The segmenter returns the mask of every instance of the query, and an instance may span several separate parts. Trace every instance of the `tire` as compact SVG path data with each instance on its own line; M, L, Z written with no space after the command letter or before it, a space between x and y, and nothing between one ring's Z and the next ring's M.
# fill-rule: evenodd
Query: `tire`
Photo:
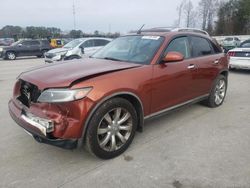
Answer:
M42 55L38 55L37 57L39 58L43 58L45 53L48 51L46 50L42 50L41 54L42 52Z
M209 107L214 108L219 106L223 104L226 95L227 87L227 78L223 75L219 75L215 81L212 89L208 98L202 103Z
M11 60L15 60L16 59L16 55L15 52L6 52L6 59Z
M134 137L137 125L137 114L132 104L128 101L122 98L115 98L108 100L101 105L95 112L91 118L89 124L86 134L86 146L88 151L98 157L104 159L110 159L116 157L122 153L128 148L132 141Z
M71 60L76 59L80 59L80 57L75 55L71 55L73 56L66 57L65 60Z

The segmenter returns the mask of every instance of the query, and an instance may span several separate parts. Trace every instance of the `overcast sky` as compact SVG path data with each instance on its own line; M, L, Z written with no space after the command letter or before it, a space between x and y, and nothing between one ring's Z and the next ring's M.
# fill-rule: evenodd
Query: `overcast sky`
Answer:
M146 27L163 26L171 26L177 18L177 13L176 8L182 0L75 0L76 18L76 29L80 29L86 32L94 32L92 31L97 30L108 33L109 29L113 32L119 31L125 33L125 32L139 28L142 24L146 24ZM32 25L37 26L57 27L63 30L71 30L74 26L72 8L73 0L0 0L1 3L0 8L0 28L6 25L18 25L23 27ZM192 0L195 6L199 0Z

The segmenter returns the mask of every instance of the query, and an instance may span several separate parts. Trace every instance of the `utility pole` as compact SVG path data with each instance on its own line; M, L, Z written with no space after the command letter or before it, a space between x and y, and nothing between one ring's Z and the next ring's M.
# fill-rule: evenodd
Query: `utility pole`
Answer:
M76 30L76 19L75 14L76 16L75 5L75 0L73 0L73 12L74 26L74 30Z

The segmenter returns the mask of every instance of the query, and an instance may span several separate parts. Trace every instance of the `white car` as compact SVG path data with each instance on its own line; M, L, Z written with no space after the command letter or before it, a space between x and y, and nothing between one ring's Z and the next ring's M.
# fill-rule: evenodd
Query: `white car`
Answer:
M45 62L50 63L57 61L66 60L79 59L86 56L86 57L91 55L98 50L110 42L113 39L107 38L94 37L96 38L91 37L93 38L82 38L76 39L68 43L64 46L61 48L52 49L44 54L45 60Z
M224 39L222 43L223 46L230 47L236 47L240 45L241 43L240 39L237 37L228 37Z
M228 56L230 57L229 66L232 69L236 68L237 69L249 69L250 71L250 40L246 40L237 48L231 49L233 50L228 51Z

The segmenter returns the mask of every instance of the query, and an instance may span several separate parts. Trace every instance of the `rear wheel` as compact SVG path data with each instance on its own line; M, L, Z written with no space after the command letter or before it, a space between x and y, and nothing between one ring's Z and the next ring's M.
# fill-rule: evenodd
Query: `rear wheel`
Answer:
M132 104L128 101L122 98L113 98L103 103L96 111L91 118L87 131L86 138L86 144L87 148L90 152L98 157L105 159L109 159L117 156L124 152L128 147L132 141L134 137L137 124L137 115L135 110Z
M223 104L226 95L227 87L227 79L224 75L220 75L216 80L209 96L207 100L203 102L208 106L211 107L217 107Z
M6 55L6 59L11 60L15 60L16 58L16 54L13 52L7 52Z

